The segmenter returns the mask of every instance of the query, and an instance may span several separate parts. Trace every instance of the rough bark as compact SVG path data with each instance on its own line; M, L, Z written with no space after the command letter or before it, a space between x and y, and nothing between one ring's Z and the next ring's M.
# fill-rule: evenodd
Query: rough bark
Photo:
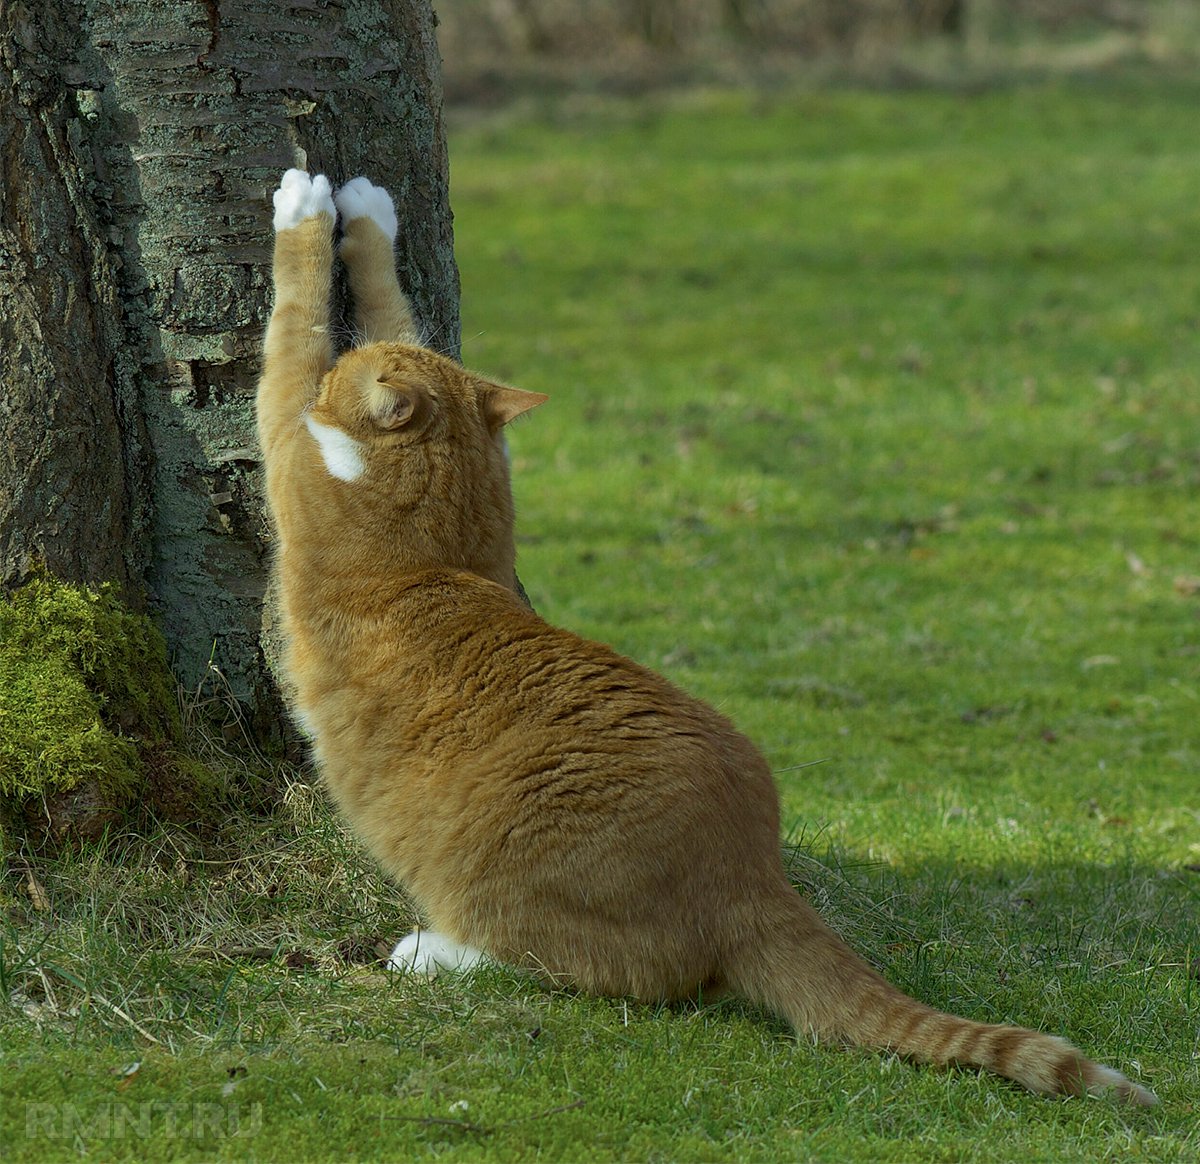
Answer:
M119 580L136 603L143 593L161 616L179 678L190 687L212 679L255 712L261 729L269 728L277 706L264 664L261 623L270 535L263 516L251 411L260 336L269 304L270 192L289 165L325 172L337 182L363 172L393 190L401 219L400 272L422 325L443 351L458 356L458 279L453 257L438 59L429 0L67 0L11 0L0 9L0 556L5 584L19 582L36 556L70 581Z

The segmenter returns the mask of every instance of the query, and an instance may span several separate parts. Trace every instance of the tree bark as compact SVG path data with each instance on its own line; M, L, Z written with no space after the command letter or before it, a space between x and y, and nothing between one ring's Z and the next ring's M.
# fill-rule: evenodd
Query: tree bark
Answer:
M401 221L398 267L419 321L439 349L458 357L458 277L454 262L438 58L430 0L142 0L9 0L0 9L0 555L4 585L18 584L38 558L68 581L119 581L131 601L158 611L180 682L189 688L214 681L252 713L258 733L278 730L278 701L265 664L262 618L269 548L253 429L253 397L261 332L269 306L270 192L289 165L327 173L336 184L363 172L393 191Z

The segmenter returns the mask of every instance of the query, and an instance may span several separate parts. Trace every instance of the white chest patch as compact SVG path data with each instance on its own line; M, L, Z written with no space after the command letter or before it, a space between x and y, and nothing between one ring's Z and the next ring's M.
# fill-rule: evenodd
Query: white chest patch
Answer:
M351 482L362 476L366 468L362 454L363 446L339 428L323 424L307 414L305 421L307 428L318 444L323 459L330 474L339 480Z

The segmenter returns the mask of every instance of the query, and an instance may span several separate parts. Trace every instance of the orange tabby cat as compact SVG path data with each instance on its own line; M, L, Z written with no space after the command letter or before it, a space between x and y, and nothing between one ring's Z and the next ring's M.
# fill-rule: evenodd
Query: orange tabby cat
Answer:
M1154 1104L1153 1094L1054 1037L1011 1026L982 1024L935 1011L895 989L844 944L788 882L780 856L778 798L767 763L719 713L609 648L548 625L516 598L509 476L501 429L546 397L493 383L422 347L393 270L394 211L388 193L359 177L333 195L327 179L291 170L275 195L275 308L269 324L256 408L274 520L288 650L284 664L325 780L337 804L383 866L411 892L434 927L400 942L392 966L427 971L472 964L484 955L596 993L660 1001L731 991L785 1016L802 1035L898 1052L922 1061L979 1065L1047 1094L1112 1093L1135 1104ZM334 361L328 314L337 212L362 345Z

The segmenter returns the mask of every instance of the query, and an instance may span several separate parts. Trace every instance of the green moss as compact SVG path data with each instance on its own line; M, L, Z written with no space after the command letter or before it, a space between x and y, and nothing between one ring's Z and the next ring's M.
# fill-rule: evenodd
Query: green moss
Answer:
M105 804L116 808L166 789L171 800L179 801L181 784L207 791L218 779L200 763L175 751L183 734L174 685L161 635L148 617L129 612L109 585L94 589L67 585L41 573L0 605L0 796L10 816L32 798L44 798L93 780Z
M89 691L78 670L60 655L39 655L38 649L27 646L13 647L6 641L0 654L0 795L22 797L51 790L67 791L92 775L108 786L130 791L140 781L137 746L109 730L101 718L101 700Z

